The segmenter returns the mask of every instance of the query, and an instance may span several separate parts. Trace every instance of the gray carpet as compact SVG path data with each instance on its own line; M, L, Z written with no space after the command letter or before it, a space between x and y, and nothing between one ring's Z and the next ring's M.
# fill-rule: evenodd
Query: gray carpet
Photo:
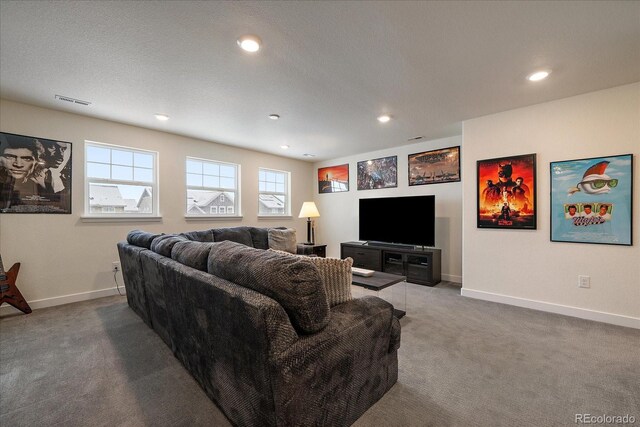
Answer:
M640 331L461 297L457 287L447 283L431 288L408 284L407 316L402 319L402 344L399 354L399 381L384 397L356 422L355 426L539 426L574 425L575 413L619 415L632 414L640 425ZM30 315L4 315L0 321L0 426L50 425L133 426L229 426L228 422L161 341L127 306L125 298L116 296L96 300L39 310Z

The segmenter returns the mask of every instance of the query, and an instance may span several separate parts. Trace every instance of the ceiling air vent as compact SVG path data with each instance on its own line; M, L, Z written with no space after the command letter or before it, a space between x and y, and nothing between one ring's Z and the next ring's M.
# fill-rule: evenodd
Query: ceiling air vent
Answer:
M410 141L416 141L420 140L424 138L423 136L415 136L417 137L410 138L406 141L412 142Z
M66 102L74 104L77 104L87 106L91 105L91 102L81 100L65 96L55 94L55 99Z

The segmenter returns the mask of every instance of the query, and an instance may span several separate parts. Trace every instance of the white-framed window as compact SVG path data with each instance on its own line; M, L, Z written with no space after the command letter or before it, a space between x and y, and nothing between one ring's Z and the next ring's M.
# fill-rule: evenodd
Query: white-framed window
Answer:
M85 141L85 216L108 216L112 217L123 216L158 216L157 165L158 152L151 151L90 141Z
M228 215L240 211L240 189L239 180L240 165L198 158L186 157L186 216L215 216Z
M289 198L290 190L290 172L260 168L259 171L259 215L272 216L290 216L290 202Z

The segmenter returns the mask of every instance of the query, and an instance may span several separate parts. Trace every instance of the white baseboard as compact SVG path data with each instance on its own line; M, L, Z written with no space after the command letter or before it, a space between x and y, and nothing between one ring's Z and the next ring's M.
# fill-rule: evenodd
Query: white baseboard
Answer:
M638 329L640 329L640 318L633 317L597 311L580 308L545 302L515 297L488 292L470 289L462 287L461 291L461 295L466 297L516 306L575 317L590 320Z
M441 279L444 281L449 281L457 283L462 283L462 276L445 274L441 274Z
M112 287L112 288L78 293L61 296L42 299L39 300L27 301L32 310L55 306L82 301L104 297L108 296L119 295L116 287ZM3 304L0 308L0 314L5 314L12 310L19 312L19 310L8 304ZM124 287L121 287L121 290L124 294Z

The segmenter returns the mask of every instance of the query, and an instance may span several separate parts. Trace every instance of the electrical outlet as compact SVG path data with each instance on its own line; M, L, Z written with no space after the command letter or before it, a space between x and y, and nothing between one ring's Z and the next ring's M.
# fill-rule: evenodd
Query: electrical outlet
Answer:
M583 275L579 275L578 278L578 287L581 288L590 288L590 276Z
M115 261L117 262L112 262L112 272L117 272L121 271L121 267L120 262L119 262Z

